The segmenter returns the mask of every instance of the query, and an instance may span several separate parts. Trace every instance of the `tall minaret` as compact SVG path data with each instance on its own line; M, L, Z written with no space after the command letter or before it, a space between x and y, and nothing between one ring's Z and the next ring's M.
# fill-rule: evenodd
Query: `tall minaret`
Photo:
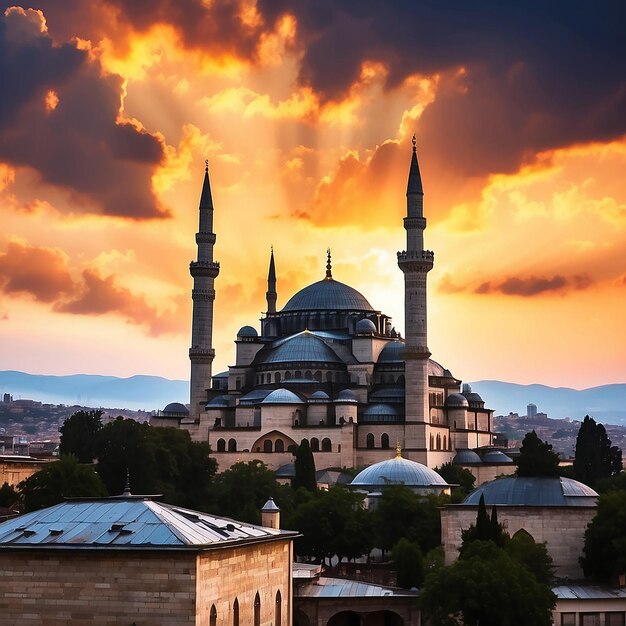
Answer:
M213 204L208 172L208 161L206 161L203 185L199 208L199 229L196 235L197 251L197 260L190 263L190 273L193 278L192 298L193 302L192 327L192 338L189 353L191 364L190 397L190 417L196 418L202 410L207 398L206 389L210 387L211 382L212 364L215 354L212 344L213 306L215 300L214 279L218 276L220 267L213 259L213 248L217 237L213 232Z
M405 284L405 412L406 424L404 446L407 456L426 464L429 415L428 378L428 361L430 354L427 344L427 273L432 269L434 258L433 252L424 250L423 233L426 227L426 220L423 215L423 189L416 152L416 140L414 135L407 191L407 215L404 219L404 225L407 235L407 244L406 251L398 252L398 265L404 274Z
M268 283L268 288L266 293L267 309L267 314L276 314L276 308L277 295L276 286L276 275L273 251L273 247L272 245L270 260L267 283Z

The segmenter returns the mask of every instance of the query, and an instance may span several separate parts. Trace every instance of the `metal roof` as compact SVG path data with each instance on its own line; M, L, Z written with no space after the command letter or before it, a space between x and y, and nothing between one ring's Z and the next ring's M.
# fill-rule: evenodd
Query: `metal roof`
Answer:
M298 362L339 363L343 364L343 362L333 350L320 338L308 331L303 331L289 338L266 350L259 352L254 362L269 364Z
M482 494L484 496L486 505L536 506L576 506L595 507L598 495L594 490L579 482L572 479L561 477L506 477L485 483L469 494L462 504L467 505L478 505Z
M609 599L626 600L626 588L590 585L580 585L571 584L567 585L559 585L552 588L552 590L559 600L578 600L582 599L597 600L605 600Z
M479 455L474 451L470 449L462 449L458 450L452 462L453 464L462 465L477 465L482 463L481 459Z
M27 514L0 524L0 549L17 547L128 548L165 548L216 547L244 542L266 540L294 533L239 522L162 503L138 496L121 497L101 499L70 500L51 507Z
M320 577L314 583L308 584L298 585L294 587L294 595L298 597L333 598L349 598L394 597L417 597L418 592L401 589L391 588L364 582L354 580L325 577Z
M364 296L352 287L331 278L327 278L307 286L295 294L285 305L281 312L291 311L334 310L375 311L371 305Z
M447 483L438 473L424 465L401 457L396 457L372 465L361 471L350 484L354 486L379 486L401 484L408 486L437 486L448 487Z
M304 402L301 398L291 391L284 388L274 390L270 393L262 400L262 404L303 404Z

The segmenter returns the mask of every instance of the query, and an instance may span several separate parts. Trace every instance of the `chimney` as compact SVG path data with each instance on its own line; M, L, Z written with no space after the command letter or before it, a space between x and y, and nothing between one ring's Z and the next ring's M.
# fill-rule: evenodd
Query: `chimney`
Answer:
M262 526L275 529L279 529L280 525L280 510L271 497L270 497L261 510L262 516Z

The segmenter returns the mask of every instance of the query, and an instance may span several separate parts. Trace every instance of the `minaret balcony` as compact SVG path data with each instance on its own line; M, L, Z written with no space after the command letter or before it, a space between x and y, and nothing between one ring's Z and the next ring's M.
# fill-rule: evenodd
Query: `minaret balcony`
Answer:
M192 261L190 264L190 273L192 277L206 277L215 278L219 275L220 267L219 262L201 261Z
M434 262L434 254L432 251L424 250L420 250L416 251L402 251L397 253L398 265L403 272L409 272L413 271L418 272L427 272L432 269Z
M203 231L199 231L201 232L196 233L195 238L197 245L204 244L215 244L216 240L216 236L215 233Z
M419 217L405 217L403 220L405 230L410 230L414 229L425 230L426 228L426 218L417 216Z
M189 358L196 362L207 362L211 363L215 356L215 350L211 348L191 347L189 350Z

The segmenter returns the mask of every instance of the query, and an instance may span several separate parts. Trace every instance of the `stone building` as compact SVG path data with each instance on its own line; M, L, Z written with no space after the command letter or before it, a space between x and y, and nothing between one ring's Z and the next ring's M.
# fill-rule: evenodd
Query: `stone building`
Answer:
M510 537L519 532L528 533L538 543L546 543L547 549L553 560L556 577L582 578L583 574L578 560L582 553L586 527L595 515L598 494L594 490L575 480L562 477L506 477L486 483L475 490L459 505L451 505L441 511L441 537L447 566L457 559L462 540L460 533L476 522L479 500L483 495L487 508L497 506L498 521L503 524Z
M277 306L279 280L273 250L270 256L265 311L259 329L246 325L237 333L235 361L227 371L211 375L214 284L220 265L214 261L213 204L207 168L200 201L199 231L196 235L198 255L189 267L194 280L193 305L190 408L174 402L150 421L155 426L175 426L187 429L195 440L209 442L222 470L239 460L261 459L274 470L289 462L298 444L306 438L314 453L317 468L365 466L388 458L389 452L398 440L407 458L433 468L453 459L457 452L493 444L493 413L478 394L461 388L461 382L448 369L431 359L427 344L427 275L434 263L434 253L424 248L424 232L423 189L415 145L413 141L406 196L406 250L397 253L398 264L405 277L405 339L394 328L390 317L371 304L363 294L334 278L329 250L324 277L291 296L280 310Z
M292 583L293 539L296 533L242 523L157 502L149 498L126 493L120 497L68 501L0 524L0 601L2 605L2 623L15 625L28 624L65 625L69 623L80 624L151 626L155 624L223 626L290 626L292 622Z

